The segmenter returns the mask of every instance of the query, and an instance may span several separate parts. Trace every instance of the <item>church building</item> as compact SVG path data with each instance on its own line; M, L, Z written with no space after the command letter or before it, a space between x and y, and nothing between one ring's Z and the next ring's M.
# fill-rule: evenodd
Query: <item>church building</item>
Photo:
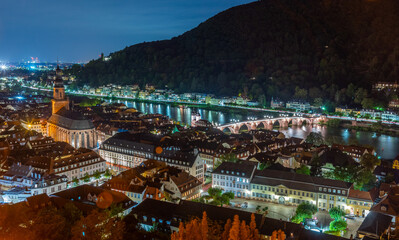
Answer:
M65 94L65 90L62 78L62 73L59 67L57 65L56 78L54 85L52 104L52 115L47 122L47 135L51 137L56 141L60 141L67 142L75 148L96 148L97 139L94 125L91 120L86 119L81 113L70 109L70 103L68 98Z

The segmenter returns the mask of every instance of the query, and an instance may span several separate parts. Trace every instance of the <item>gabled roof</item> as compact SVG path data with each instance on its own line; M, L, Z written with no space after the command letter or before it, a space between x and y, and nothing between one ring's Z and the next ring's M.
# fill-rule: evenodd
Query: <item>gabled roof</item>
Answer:
M50 199L47 194L43 193L44 194L41 194L29 197L26 200L28 206L33 207L40 207L48 205L50 203Z
M123 207L126 208L130 207L136 203L130 200L127 196L122 193L88 185L80 185L80 186L55 193L54 195L62 198L83 203L91 204L92 205L96 205L101 208L101 206L104 202L104 204L111 205L111 203L122 204Z
M64 128L66 129L73 130L79 130L94 129L94 126L92 122L84 117L81 113L74 111L67 110L63 108L51 116L48 120L48 122Z
M348 199L353 199L357 200L368 201L373 202L373 200L371 196L370 192L366 191L356 190L352 187L349 192Z
M342 150L334 148L332 148L324 151L320 157L322 163L325 164L329 163L333 165L334 166L343 166L354 165L358 165L358 163L350 156L345 153L342 152Z
M240 177L250 178L253 174L253 173L256 168L257 164L256 162L246 161L238 161L237 163L233 162L222 162L220 166L215 169L212 173L215 174L220 174L233 176Z
M399 214L399 187L395 186L396 187L391 187L391 188L388 193L380 202L373 206L372 205L371 211L379 212L380 213L391 216L398 216Z
M295 172L285 172L266 169L260 171L256 170L254 177L250 183L258 184L273 185L278 185L282 183L287 184L287 187L291 186L298 189L306 188L306 190L313 191L317 192L316 187L332 187L345 189L349 189L352 185L352 183L342 181L323 178L294 173Z
M393 218L394 217L383 214L377 212L371 211L366 217L358 229L358 232L364 235L365 235L378 238L385 232L391 223Z
M201 218L204 211L207 213L207 217L211 220L221 222L223 227L227 219L234 219L234 215L238 215L240 220L244 220L248 225L251 220L251 212L243 211L237 209L227 208L190 201L181 200L179 204L176 204L168 202L151 199L146 199L132 210L131 214L136 214L140 216L154 217L163 220L163 223L170 221L172 226L178 227L180 221L187 221L194 217ZM292 232L295 240L304 239L313 239L334 240L345 239L336 236L313 232L309 230L305 230L300 224L291 223L266 217L263 225L259 228L262 217L260 214L254 214L255 218L256 224L259 229L259 233L263 235L271 236L273 231L281 229L289 236Z

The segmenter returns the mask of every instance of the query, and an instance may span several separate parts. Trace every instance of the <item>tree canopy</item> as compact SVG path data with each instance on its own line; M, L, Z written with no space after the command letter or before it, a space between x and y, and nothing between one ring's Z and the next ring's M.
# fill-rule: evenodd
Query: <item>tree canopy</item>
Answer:
M240 221L238 215L234 215L234 220L228 219L225 224L223 228L218 223L207 218L206 212L203 212L202 220L195 218L190 221L185 223L181 222L180 221L179 230L180 231L172 233L171 240L195 240L199 239L206 240L216 239L225 240L259 240L260 238L258 230L256 227L255 217L253 213L251 216L251 220L248 226L245 221Z
M294 216L292 219L292 221L296 223L300 223L304 221L305 219L310 218L317 212L317 208L314 204L304 202L298 205Z
M161 88L167 87L180 92L204 92L232 96L240 94L245 97L249 97L262 103L274 96L287 101L293 97L303 100L313 100L318 105L323 104L332 111L336 105L342 105L354 102L363 107L373 107L386 103L386 94L371 94L371 83L378 81L396 81L399 77L399 31L397 27L399 2L395 0L377 1L307 0L305 5L302 0L283 0L279 1L258 1L229 9L218 14L186 33L168 40L140 43L111 54L111 60L105 61L101 58L91 61L83 67L75 64L68 73L77 76L79 85L87 84L94 86L117 82L121 84L139 84L142 88L147 82Z
M345 216L345 212L341 209L337 207L332 207L334 208L330 208L329 213L332 219L333 218L334 220L338 220L342 219L343 216Z

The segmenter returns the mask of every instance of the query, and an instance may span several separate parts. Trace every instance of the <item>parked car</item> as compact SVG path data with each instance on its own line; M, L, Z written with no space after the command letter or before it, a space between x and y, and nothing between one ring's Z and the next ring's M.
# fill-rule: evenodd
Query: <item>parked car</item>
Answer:
M241 208L245 209L248 208L248 202L244 202L241 206Z

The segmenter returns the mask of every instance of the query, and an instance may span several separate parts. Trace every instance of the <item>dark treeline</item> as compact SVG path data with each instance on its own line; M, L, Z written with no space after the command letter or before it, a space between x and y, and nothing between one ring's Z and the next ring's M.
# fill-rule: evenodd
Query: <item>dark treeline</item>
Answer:
M399 75L399 0L268 0L255 2L229 9L216 15L192 30L170 40L138 44L112 54L110 61L94 60L88 63L83 69L76 64L70 71L78 77L81 85L87 83L94 86L110 83L127 84L137 83L142 86L149 83L161 88L167 87L178 92L201 92L212 93L222 96L233 96L240 93L264 104L273 96L286 100L294 98L313 101L317 98L322 98L325 103L344 104L353 103L354 93L361 88L359 94L366 95L358 102L360 106L365 97L370 104L384 104L390 96L372 96L370 92L372 83L379 81L397 81ZM348 87L349 83L355 84Z

